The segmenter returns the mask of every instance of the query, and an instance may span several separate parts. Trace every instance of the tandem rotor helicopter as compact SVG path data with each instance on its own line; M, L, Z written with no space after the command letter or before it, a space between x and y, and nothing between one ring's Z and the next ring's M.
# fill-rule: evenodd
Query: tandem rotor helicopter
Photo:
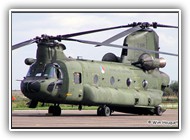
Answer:
M165 110L160 106L164 89L169 85L169 76L159 69L165 67L166 63L165 58L159 58L159 54L178 56L177 54L159 51L159 42L157 33L152 28L162 27L167 28L179 28L175 26L159 24L155 22L151 23L145 22L135 22L130 24L119 26L86 31L69 34L53 36L43 35L17 44L12 46L12 50L34 43L38 44L37 45L36 59L32 58L25 58L25 64L30 66L27 74L21 82L21 90L24 95L31 100L29 104L29 108L35 108L39 102L46 103L52 103L47 112L60 117L61 111L60 104L65 104L78 105L79 110L81 110L83 106L98 106L97 113L98 116L110 116L113 111L139 114L161 115ZM65 40L68 41L74 41L94 45L96 47L100 47L104 46L122 48L121 55L117 56L112 53L108 53L103 56L102 61L98 61L81 59L74 59L66 56L64 53L66 46L60 42ZM77 39L73 38L77 36L99 32L110 30L118 29L123 27L125 30L102 42ZM123 37L125 37L122 45L110 44L114 41Z

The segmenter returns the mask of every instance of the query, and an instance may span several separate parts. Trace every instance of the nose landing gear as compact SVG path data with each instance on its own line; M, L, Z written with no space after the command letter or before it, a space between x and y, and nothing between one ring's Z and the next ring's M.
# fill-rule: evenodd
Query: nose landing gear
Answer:
M53 105L55 106L50 106L48 110L48 113L53 115L54 116L60 116L61 114L61 109L59 105Z

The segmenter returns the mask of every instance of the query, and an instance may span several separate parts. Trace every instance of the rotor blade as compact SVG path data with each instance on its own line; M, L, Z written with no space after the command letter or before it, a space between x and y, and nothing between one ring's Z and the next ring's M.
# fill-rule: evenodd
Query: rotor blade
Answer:
M120 33L102 42L104 44L109 44L115 41L116 40L117 40L121 38L134 32L138 31L142 29L140 26L136 26L136 27L131 28ZM94 46L97 47L101 45L99 45Z
M14 50L24 46L29 45L36 42L36 39L31 39L26 41L25 41L12 46L12 50Z
M157 27L161 27L172 28L179 28L177 26L173 26L167 25L158 24Z
M154 22L150 25L155 28L160 27L173 28L178 28L178 26L173 26L169 25L159 24L155 22Z
M74 41L82 43L90 44L95 45L107 46L112 47L121 48L134 50L146 52L151 53L162 54L174 56L178 56L178 54L169 53L165 52L158 51L143 49L144 48L139 48L128 46L124 46L113 44L106 44L99 42L93 41L81 40L77 39L68 38L64 40L73 41Z
M70 37L78 36L92 33L104 31L116 29L123 28L131 27L135 25L133 24L127 24L129 25L124 25L112 27L99 29L86 31L75 33L63 35L61 35L61 39L64 39Z

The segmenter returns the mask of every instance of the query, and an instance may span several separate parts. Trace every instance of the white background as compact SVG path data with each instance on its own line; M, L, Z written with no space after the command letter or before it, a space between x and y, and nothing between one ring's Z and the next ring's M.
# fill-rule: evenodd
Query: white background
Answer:
M122 0L124 1L116 0L102 1L98 0L94 1L84 0L71 0L64 2L57 0L49 0L43 1L35 0L31 1L21 0L7 0L0 3L1 7L0 10L0 22L1 20L0 29L1 45L0 58L1 62L0 75L1 78L0 83L1 87L0 98L0 108L1 115L0 117L1 121L0 130L2 139L17 139L21 140L32 139L93 139L101 138L108 139L147 139L172 139L170 140L179 139L185 139L189 138L190 121L189 120L190 116L190 111L188 103L188 99L190 99L188 91L189 64L188 63L189 57L188 53L189 49L188 38L188 31L190 31L188 26L190 14L188 3L186 2L174 0L162 0L156 1L148 0L144 0L140 2L136 0L130 1ZM51 8L72 8L108 8L121 9L135 8L133 9L142 8L154 8L152 9L164 8L168 9L170 8L181 9L182 13L182 44L181 51L182 55L181 59L182 63L181 69L182 79L181 86L182 92L182 128L181 132L116 132L74 132L74 134L70 133L60 132L49 133L45 132L10 132L8 127L9 119L9 102L8 98L9 92L9 73L8 75L9 67L9 60L8 45L9 27L8 25L9 9L14 9L16 8Z

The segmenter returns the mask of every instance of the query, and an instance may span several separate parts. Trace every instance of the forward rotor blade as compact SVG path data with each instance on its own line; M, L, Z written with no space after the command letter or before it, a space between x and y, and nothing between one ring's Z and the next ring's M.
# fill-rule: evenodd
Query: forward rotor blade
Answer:
M142 29L140 26L136 26L136 27L131 28L120 33L102 42L102 43L106 45L107 44L109 44L121 38L134 32L138 31ZM97 47L101 45L99 45L94 46Z
M70 37L78 36L92 33L104 31L116 29L123 28L131 27L135 25L132 24L127 24L129 25L124 25L112 27L99 29L94 30L86 31L75 33L63 35L62 34L61 39L64 39Z
M12 46L12 50L14 50L24 46L29 45L36 42L36 39L31 39L26 41L25 41Z
M178 56L178 54L169 53L165 52L158 51L143 49L144 48L139 48L128 46L124 46L113 44L106 44L99 42L93 41L81 40L77 39L68 38L64 40L73 41L74 41L82 43L90 44L95 45L107 46L112 47L121 48L134 50L146 52L151 53L162 54L174 56Z

